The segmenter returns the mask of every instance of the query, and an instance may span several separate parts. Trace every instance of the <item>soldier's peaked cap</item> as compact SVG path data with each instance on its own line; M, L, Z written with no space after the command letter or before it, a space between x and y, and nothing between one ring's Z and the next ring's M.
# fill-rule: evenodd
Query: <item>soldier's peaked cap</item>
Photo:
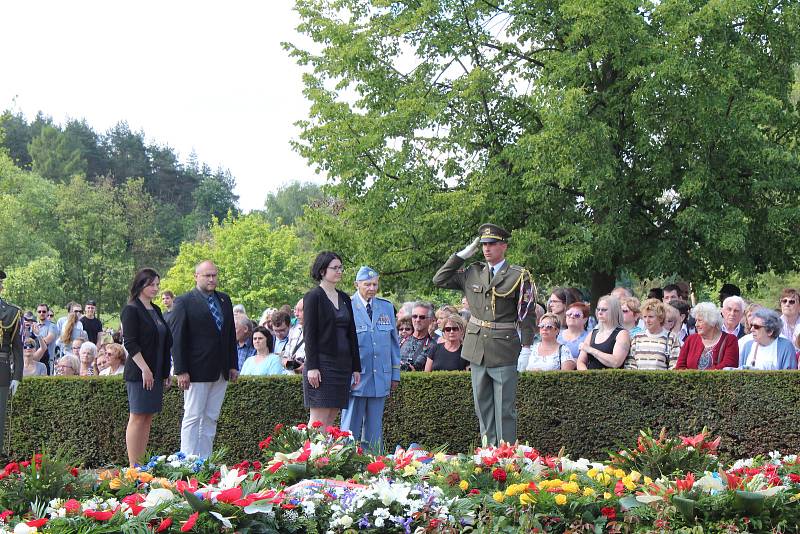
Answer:
M479 231L480 242L485 243L500 242L507 243L510 237L510 233L502 227L488 223L480 226Z

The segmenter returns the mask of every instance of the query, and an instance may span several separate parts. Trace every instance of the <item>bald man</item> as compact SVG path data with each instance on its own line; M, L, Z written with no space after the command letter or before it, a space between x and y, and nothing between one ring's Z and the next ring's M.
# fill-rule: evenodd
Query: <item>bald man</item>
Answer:
M181 452L206 458L211 454L218 420L228 382L238 379L238 361L233 306L228 295L216 290L218 282L218 269L213 262L206 260L196 265L194 277L197 287L175 299L168 321L173 335L172 353L175 373L180 388L184 391L184 414L181 431Z

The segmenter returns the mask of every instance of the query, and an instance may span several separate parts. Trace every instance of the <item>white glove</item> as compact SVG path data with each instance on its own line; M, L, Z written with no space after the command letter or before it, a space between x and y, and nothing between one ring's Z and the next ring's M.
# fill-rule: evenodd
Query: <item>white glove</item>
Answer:
M478 249L480 245L480 237L479 237L469 244L462 250L456 253L456 255L463 259L467 259L474 255Z
M11 380L9 388L12 395L14 395L19 385L19 381L15 380Z
M525 371L528 365L529 360L531 355L531 346L522 347L519 354L518 361L518 371Z

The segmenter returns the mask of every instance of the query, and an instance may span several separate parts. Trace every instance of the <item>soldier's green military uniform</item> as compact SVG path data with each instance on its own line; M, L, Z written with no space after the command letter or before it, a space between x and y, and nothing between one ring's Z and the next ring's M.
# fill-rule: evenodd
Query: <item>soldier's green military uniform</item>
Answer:
M491 278L488 264L476 261L463 269L466 260L454 253L433 277L434 284L440 287L464 291L471 314L460 355L471 363L473 394L481 432L490 443L497 443L498 438L511 443L516 442L516 393L518 373L516 368L521 348L532 344L535 330L535 296L530 275L524 268L505 262ZM481 242L506 241L510 234L498 226L486 224L479 228Z
M19 330L20 326L21 309L4 301L0 296L0 441L0 452L2 452L5 434L5 423L9 392L12 379L18 382L22 380L23 366L22 344ZM6 274L0 269L0 289L1 291Z

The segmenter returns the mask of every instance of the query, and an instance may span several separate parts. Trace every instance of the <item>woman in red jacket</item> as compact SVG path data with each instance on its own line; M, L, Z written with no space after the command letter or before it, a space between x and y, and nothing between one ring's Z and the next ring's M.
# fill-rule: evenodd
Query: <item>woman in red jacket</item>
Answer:
M719 308L711 302L701 302L695 306L692 315L696 321L696 333L688 336L684 342L675 369L696 369L700 370L734 368L738 367L738 342L736 336L722 332L722 317Z

